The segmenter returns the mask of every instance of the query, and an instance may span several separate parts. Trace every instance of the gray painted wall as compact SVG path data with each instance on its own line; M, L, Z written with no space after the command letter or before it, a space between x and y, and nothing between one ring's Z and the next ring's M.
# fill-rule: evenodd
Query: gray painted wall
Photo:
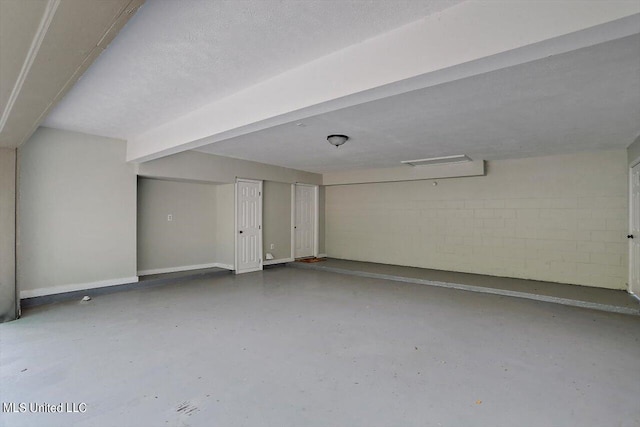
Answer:
M16 319L18 315L15 268L15 227L16 155L16 149L0 149L0 323Z
M263 238L263 255L270 251L276 259L289 258L291 249L290 208L291 210L290 183L322 184L322 175L254 162L191 151L188 151L137 165L137 173L141 176L157 178L186 180L219 183L234 183L237 177L264 181L263 216L264 233ZM235 237L234 232L234 185L218 187L219 197L217 202L218 216L218 262L233 265ZM320 252L324 252L324 209L320 208ZM276 246L274 250L269 249L271 242ZM289 192L285 195L284 188L289 188ZM289 212L284 215L285 208ZM273 201L268 193L274 197Z
M216 185L216 219L217 237L216 250L217 262L233 268L235 259L235 184Z
M29 140L19 148L18 246L18 286L23 296L34 296L130 281L136 277L136 177L133 166L125 162L126 142L120 140L40 127Z
M263 182L263 254L269 253L273 254L275 260L282 259L287 259L291 257L291 184L268 181ZM274 244L274 250L269 246Z
M212 184L170 181L140 178L138 182L138 207L137 248L138 273L151 274L149 270L165 269L179 267L197 266L216 262L216 186ZM168 222L168 215L172 215L172 220Z

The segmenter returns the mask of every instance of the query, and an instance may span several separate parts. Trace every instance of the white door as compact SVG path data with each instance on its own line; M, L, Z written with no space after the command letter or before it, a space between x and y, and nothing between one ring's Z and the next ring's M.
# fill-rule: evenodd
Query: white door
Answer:
M316 214L315 191L315 186L296 184L295 193L295 221L294 225L295 237L295 249L294 254L296 258L310 257L315 256L315 218Z
M238 180L236 184L236 198L237 202L236 211L237 220L236 229L236 273L243 273L260 270L262 269L262 198L261 193L262 182L258 181Z
M629 261L630 275L629 283L631 292L636 295L640 296L640 163L632 168L631 172L630 199L630 257Z

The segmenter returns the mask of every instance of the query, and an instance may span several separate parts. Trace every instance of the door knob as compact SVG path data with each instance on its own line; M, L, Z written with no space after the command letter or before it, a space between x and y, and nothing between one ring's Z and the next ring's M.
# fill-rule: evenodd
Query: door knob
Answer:
M635 237L631 234L630 234L626 236L628 237L626 238L632 239Z
M244 231L240 230L239 233L242 234L243 232Z

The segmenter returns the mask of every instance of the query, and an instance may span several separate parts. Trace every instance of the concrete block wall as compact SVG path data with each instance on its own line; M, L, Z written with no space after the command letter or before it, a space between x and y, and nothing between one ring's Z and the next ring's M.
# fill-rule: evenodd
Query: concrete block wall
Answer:
M326 187L326 242L328 256L338 258L565 283L615 289L627 289L627 167L626 150L489 162L487 176L437 180L333 186Z

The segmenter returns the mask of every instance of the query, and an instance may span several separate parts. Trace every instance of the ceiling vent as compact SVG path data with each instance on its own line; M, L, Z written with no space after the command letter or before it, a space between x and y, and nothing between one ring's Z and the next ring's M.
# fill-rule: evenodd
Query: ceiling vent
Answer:
M446 164L468 162L473 160L465 155L453 155L451 156L437 157L431 158L401 161L401 163L406 165L413 166L421 166L441 164Z

